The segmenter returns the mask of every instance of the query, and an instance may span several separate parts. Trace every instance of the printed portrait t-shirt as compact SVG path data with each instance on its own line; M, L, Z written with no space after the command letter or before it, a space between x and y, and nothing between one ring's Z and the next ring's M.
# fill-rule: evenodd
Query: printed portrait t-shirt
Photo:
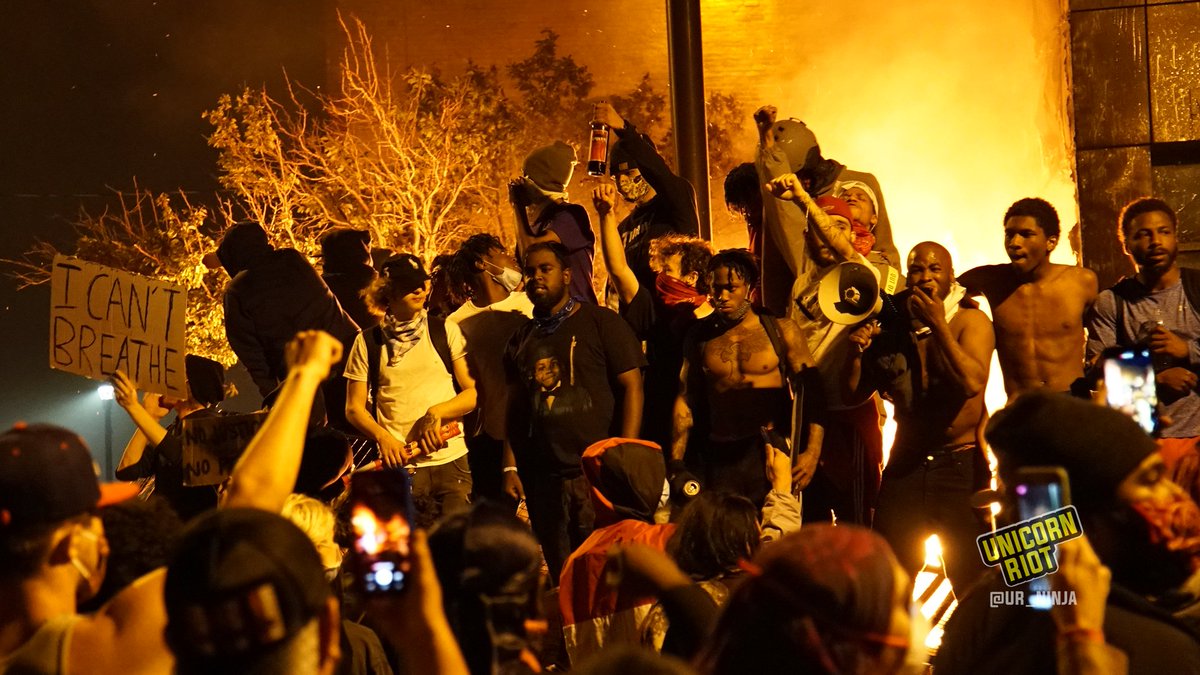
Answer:
M645 365L645 359L639 344L631 329L615 312L589 303L578 303L578 309L551 334L543 333L532 320L516 332L509 343L505 361L516 388L510 403L509 437L521 469L532 468L538 472L570 477L581 475L580 456L589 445L619 433L618 390L617 375Z

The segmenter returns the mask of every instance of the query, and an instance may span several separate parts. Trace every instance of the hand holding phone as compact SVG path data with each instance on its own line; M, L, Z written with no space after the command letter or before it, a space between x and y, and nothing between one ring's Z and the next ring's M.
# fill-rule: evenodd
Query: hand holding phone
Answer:
M1156 375L1150 351L1145 348L1114 348L1106 350L1100 356L1106 394L1106 405L1130 416L1149 434L1153 435L1158 431Z
M411 570L412 510L410 481L408 471L400 469L384 469L353 474L350 487L351 519L354 542L347 559L356 586L363 594L395 593L404 590Z

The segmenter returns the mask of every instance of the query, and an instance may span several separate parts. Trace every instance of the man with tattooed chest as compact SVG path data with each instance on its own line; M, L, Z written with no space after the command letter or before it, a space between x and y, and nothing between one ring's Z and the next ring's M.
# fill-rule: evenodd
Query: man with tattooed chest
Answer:
M754 257L744 249L730 249L713 256L707 270L713 314L699 321L687 338L672 439L672 470L679 470L687 453L687 466L699 474L704 490L722 490L739 494L761 504L769 489L764 470L760 427L773 427L786 436L791 428L792 401L788 386L808 373L815 373L815 364L799 329L791 320L756 314L747 297L759 278ZM815 414L805 416L807 446L793 464L797 487L806 486L819 459L822 431ZM821 396L809 396L804 402L814 411L821 406Z

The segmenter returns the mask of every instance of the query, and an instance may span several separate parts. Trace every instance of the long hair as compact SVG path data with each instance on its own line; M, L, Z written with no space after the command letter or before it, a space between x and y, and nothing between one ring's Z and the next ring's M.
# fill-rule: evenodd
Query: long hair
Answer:
M706 580L716 578L736 570L739 560L752 558L759 545L758 509L745 497L718 491L703 491L683 509L676 523L676 530L667 543L667 552L681 569L695 580Z

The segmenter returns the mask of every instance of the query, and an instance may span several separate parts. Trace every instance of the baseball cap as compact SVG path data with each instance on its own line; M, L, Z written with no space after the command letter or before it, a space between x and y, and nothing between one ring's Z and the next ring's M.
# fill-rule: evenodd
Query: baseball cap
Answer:
M180 662L195 666L205 672L216 672L222 663L237 663L260 654L292 637L322 611L330 592L319 556L311 540L296 526L280 515L256 509L233 508L211 511L194 519L182 534L168 564L164 595L168 619L165 633L168 644Z
M843 218L849 222L854 222L849 205L846 201L837 197L823 196L816 199L815 202L823 211L832 216L838 216Z
M406 295L420 288L430 277L426 272L420 258L414 255L406 253L401 253L391 256L382 266L381 271L390 281L394 292L400 295Z
M818 290L818 303L822 312L833 323L845 325L856 324L882 308L881 296L876 272L869 266L849 261L838 264L821 279Z
M838 181L836 197L844 199L844 193L850 189L856 188L864 191L872 203L874 212L878 215L879 211L879 205L877 196L872 188L866 182L855 180L849 180L845 181Z
M59 523L96 508L135 497L139 486L131 483L99 484L98 469L85 442L72 431L54 425L17 423L0 437L0 530Z

